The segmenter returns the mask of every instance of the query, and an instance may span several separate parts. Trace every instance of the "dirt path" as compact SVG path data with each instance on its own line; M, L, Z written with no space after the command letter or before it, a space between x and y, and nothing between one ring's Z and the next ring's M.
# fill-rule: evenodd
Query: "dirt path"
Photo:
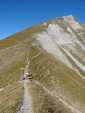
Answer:
M23 101L23 105L21 107L20 111L16 113L32 113L32 109L31 102L32 104L30 93L29 95L28 87L28 83L31 81L27 80L24 80L23 82L24 88L24 92Z

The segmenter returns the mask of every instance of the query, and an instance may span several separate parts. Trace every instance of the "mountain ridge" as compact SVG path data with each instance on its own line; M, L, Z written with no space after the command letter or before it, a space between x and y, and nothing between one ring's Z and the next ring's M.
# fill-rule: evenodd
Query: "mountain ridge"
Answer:
M23 100L24 90L22 77L23 75L23 71L22 69L26 67L28 60L30 61L29 68L29 70L27 67L27 71L31 70L32 77L32 81L31 81L25 85L28 86L28 90L31 95L32 102L31 105L33 113L37 112L38 113L84 113L85 111L85 86L84 88L85 82L85 33L85 29L80 23L76 21L72 15L68 16L66 16L53 20L46 22L43 23L25 30L25 31L20 32L8 38L1 41L0 42L0 90L1 88L0 95L0 101L1 99L0 108L1 109L0 113L4 112L5 113L17 113L20 109L23 104ZM14 93L11 93L8 97L6 93L7 92L11 92L9 91L15 88ZM9 100L7 105L6 101L3 101L3 97Z

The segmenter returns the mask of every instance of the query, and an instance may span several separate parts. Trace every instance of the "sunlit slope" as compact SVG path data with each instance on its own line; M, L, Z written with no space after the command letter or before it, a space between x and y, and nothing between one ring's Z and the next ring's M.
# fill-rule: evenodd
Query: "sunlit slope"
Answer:
M23 87L21 83L17 82L11 85L10 83L10 85L0 89L0 113L14 113L18 112L21 106L23 93Z
M36 112L40 113L53 113L51 112L60 113L84 113L85 111L85 57L85 27L83 26L79 23L71 16L68 16L64 17L52 20L49 21L33 27L25 30L7 38L1 41L0 42L0 87L1 93L0 91L1 98L3 98L7 96L6 92L11 92L10 87L17 87L12 94L14 95L9 95L7 99L9 99L8 104L9 102L10 107L10 109L8 105L8 111L2 111L6 113L12 113L12 107L13 109L13 113L15 113L18 109L22 103L21 101L23 92L23 87L21 84L17 85L22 79L23 73L22 69L24 68L27 63L27 58L31 59L30 60L30 67L33 78L32 85L31 83L28 87L33 99L33 106L34 113ZM0 107L3 106L7 106L7 103L0 101L1 103ZM6 87L8 87L8 88L5 93L2 89ZM11 100L13 100L13 104L12 102ZM17 97L12 97L15 96Z
M72 113L72 112L68 107L63 104L62 103L59 99L59 98L54 95L40 83L38 81L34 80L28 84L28 89L32 97L31 100L32 98L32 109L33 113L37 113L35 112L40 113L54 113L52 112L59 113Z
M82 34L84 34L84 30L82 26L78 23L78 25L75 24L77 24L74 20L70 20L72 21L71 23L71 25L73 21L75 23L73 23L75 27L73 29L73 25L71 26L68 20L65 20L66 17L64 17L64 24L63 22L64 28L60 25L55 23L56 24L49 24L47 30L43 32L36 35L35 34L36 39L35 40L40 44L42 48L46 50L47 52L52 54L53 56L58 57L58 59L68 66L69 68L74 69L78 73L84 76L85 74L85 56L84 58L85 54L85 41L84 37L80 34L77 32L81 31ZM70 17L71 19L74 17Z
M27 42L31 42L32 40L33 35L34 33L38 33L46 29L44 28L47 28L47 25L40 24L35 26L34 26L30 28L24 30L20 32L18 32L11 36L6 38L7 39L0 40L0 49L2 49L6 48L11 47L22 42L22 43Z
M85 80L80 77L75 71L69 68L64 64L50 54L48 54L45 50L44 52L41 48L40 50L37 48L31 48L31 56L32 54L31 59L32 59L31 62L31 70L33 75L33 79L37 80L38 81L45 87L49 90L49 92L56 96L57 96L61 99L67 103L69 104L67 105L73 106L73 108L82 112L82 113L85 112L85 89L84 84L85 86ZM78 112L73 112L76 113ZM68 106L67 107L68 109Z
M32 39L33 34L39 32L43 29L41 26L37 26L32 28L31 28L19 33L16 33L15 35L8 37L8 38L1 41L0 42L0 113L15 113L19 111L22 104L23 96L23 83L20 83L21 80L22 82L23 71L22 69L24 68L27 62L27 57L29 57L29 49L31 45Z
M7 85L12 84L12 83L20 80L21 73L21 69L25 64L25 52L26 48L23 44L23 46L21 45L19 46L18 46L10 48L0 51L0 61L1 59L0 66L0 87L6 86Z
M29 49L31 45L32 40L33 40L32 38L35 32L36 33L40 32L44 29L46 28L40 25L37 26L32 28L30 28L22 32L17 33L14 35L6 39L0 41L0 50L1 48L0 53L0 82L1 86L0 87L2 87L2 85L6 85L13 82L20 80L21 74L22 74L21 71L22 73L21 68L23 68L24 67L26 63L26 59L29 55Z
M49 24L47 29L44 32L36 34L35 35L30 52L31 65L30 65L32 73L33 73L33 78L37 80L39 82L53 94L53 95L58 96L64 105L65 105L72 110L73 110L74 113L84 113L85 111L85 86L84 88L85 82L85 39L83 35L81 35L84 34L84 30L82 26L78 23L75 22L77 21L72 20L71 24L69 21L69 20L74 18L71 16L69 17L64 17L63 21L64 29L60 24L54 23ZM79 31L82 33L83 34L80 34Z

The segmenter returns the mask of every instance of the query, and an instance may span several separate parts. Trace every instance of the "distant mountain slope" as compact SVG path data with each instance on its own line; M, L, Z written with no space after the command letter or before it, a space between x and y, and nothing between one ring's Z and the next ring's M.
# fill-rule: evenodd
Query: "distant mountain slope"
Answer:
M70 16L66 16L62 17L52 20L49 21L25 30L5 39L1 41L0 42L0 90L1 88L0 94L2 98L4 93L4 98L7 94L4 91L5 86L8 93L11 85L11 87L16 87L18 83L19 87L14 92L14 96L17 96L17 99L12 97L11 99L13 99L14 103L13 103L9 101L7 102L11 104L5 108L9 108L8 112L7 110L4 111L4 107L5 107L7 103L3 102L0 103L0 107L1 107L3 103L2 112L1 110L0 113L4 112L5 113L12 113L12 109L14 113L15 113L19 110L22 103L20 104L21 100L23 99L22 94L23 96L23 85L19 82L23 80L22 79L23 74L22 70L25 66L27 63L27 59L31 60L30 61L30 67L29 65L32 75L33 79L31 83L27 85L30 93L31 93L32 99L32 108L34 113L84 113L85 111L85 57L85 27L75 20L75 19L71 14Z

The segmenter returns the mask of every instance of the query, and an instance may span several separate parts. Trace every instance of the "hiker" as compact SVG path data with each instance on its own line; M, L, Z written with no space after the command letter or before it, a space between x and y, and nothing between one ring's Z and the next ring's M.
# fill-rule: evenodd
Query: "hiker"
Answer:
M32 79L32 74L31 74L27 72L24 74L24 79L28 79L26 78L31 79Z
M30 73L27 74L28 79L32 79L32 74Z

